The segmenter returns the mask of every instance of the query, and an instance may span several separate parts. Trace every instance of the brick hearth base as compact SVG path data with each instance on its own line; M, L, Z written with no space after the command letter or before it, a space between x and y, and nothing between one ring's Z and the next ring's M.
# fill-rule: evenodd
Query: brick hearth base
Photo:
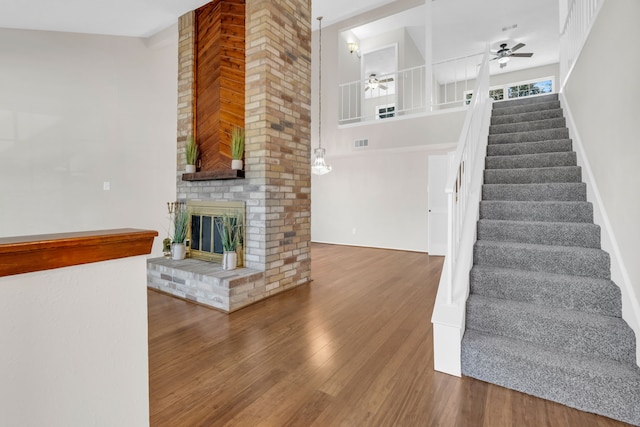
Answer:
M177 261L162 257L147 260L147 277L148 287L162 291L183 299L196 302L229 313L255 302L263 299L271 295L271 289L266 289L264 272L246 268L240 268L228 271L222 269L221 264L192 259L188 259Z

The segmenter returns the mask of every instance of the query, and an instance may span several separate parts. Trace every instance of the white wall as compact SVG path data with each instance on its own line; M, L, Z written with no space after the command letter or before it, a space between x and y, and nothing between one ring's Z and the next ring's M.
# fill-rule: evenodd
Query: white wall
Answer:
M640 39L640 26L636 23L640 13L640 3L636 0L607 0L604 4L580 56L566 85L564 92L578 131L598 190L624 265L636 305L640 290L640 265L638 261L640 236L640 169L637 164L640 157L640 134L638 130L638 119L640 115L640 91L635 83L640 73L640 49L629 49L629 44ZM629 305L623 305L623 311L630 309Z
M154 255L161 255L161 241L168 226L166 202L175 199L177 74L177 25L149 40L134 38L0 29L0 194L3 200L0 212L0 236L9 236L128 227L158 230L160 235L154 244ZM110 182L111 191L103 191L103 182Z
M128 258L0 278L0 426L146 426L149 422L146 281L146 257L139 256Z

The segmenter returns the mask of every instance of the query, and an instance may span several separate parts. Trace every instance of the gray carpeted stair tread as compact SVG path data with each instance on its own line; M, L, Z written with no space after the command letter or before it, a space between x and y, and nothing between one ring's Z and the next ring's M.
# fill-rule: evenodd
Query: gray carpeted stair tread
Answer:
M479 219L477 226L477 240L484 240L547 245L571 246L600 249L600 243L601 237L599 225L585 223L555 222L514 221Z
M532 142L563 139L568 139L569 135L568 128L562 127L563 128L522 131L517 131L512 133L490 134L488 141L489 144L513 143L526 142Z
M508 124L521 123L563 117L563 112L561 108L549 109L537 110L529 112L516 114L507 114L495 116L492 116L490 124L493 125Z
M489 144L487 148L487 156L515 155L545 153L572 151L572 143L570 139L562 139L560 140L555 140L532 142L522 142L510 144Z
M475 265L470 272L470 293L489 297L505 299L586 312L615 317L621 317L621 295L620 288L611 280L512 269Z
M582 183L536 183L534 184L483 184L482 189L482 200L488 200L540 201L586 201L586 184Z
M473 294L468 299L466 313L467 328L490 334L514 338L572 353L577 353L599 358L610 358L617 361L631 364L635 363L635 335L632 329L620 318L510 300L506 300Z
M498 117L504 115L520 114L529 112L552 109L556 109L561 108L560 101L551 101L549 102L540 102L533 104L524 105L516 106L507 106L510 104L505 104L501 102L495 102L494 107L492 111L492 117ZM504 107L500 107L501 103L505 105Z
M560 152L501 156L492 156L486 157L485 165L487 169L504 169L527 168L540 168L566 166L577 166L576 153L572 152Z
M494 103L487 151L476 241L473 250L473 266L469 275L470 286L466 309L466 329L462 342L462 370L463 374L581 409L640 425L640 369L636 364L636 339L633 331L622 318L621 290L611 281L610 256L600 248L600 228L593 223L593 205L586 201L586 190L557 94Z
M477 240L474 247L474 265L483 265L497 267L518 269L551 273L610 279L610 258L608 253L600 249L550 245L542 245L522 243Z
M578 201L503 201L495 200L493 201L480 201L480 218L489 219L523 221L541 221L564 222L580 222L593 223L593 207L590 202Z
M572 182L577 183L582 182L581 168L578 166L562 166L558 167L528 168L506 169L486 169L484 172L484 184L518 184L541 183L549 183Z
M462 340L462 374L464 375L560 403L581 410L595 413L640 426L640 373L637 367L611 360L591 358L586 356L564 353L520 340L486 334L467 329Z
M510 133L554 129L566 127L566 121L564 117L558 117L560 118L555 118L526 122L495 125L490 125L489 130L490 135Z
M546 94L548 95L532 96L526 97L496 102L493 105L493 109L496 110L504 108L509 108L517 106L537 104L541 104L558 101L558 94Z

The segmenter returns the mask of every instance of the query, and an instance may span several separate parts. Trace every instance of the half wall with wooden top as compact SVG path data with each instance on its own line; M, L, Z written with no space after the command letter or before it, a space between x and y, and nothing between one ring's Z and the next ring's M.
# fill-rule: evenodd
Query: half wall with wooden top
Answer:
M101 425L149 425L146 281L146 254L150 253L156 231L131 229L97 231L31 236L0 238L0 383L0 422L4 425L95 425L98 420Z

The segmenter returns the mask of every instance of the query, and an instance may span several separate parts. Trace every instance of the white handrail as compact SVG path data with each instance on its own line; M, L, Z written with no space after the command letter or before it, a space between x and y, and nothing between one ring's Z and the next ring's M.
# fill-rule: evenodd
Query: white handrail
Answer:
M461 279L461 275L468 275L467 264L472 261L473 241L475 237L475 231L470 231L475 225L480 197L476 194L473 201L469 200L472 193L471 183L477 194L481 190L483 162L485 156L488 133L489 114L492 101L489 97L489 52L483 58L473 94L449 173L445 189L448 201L448 224L447 237L448 241L445 268L447 292L446 297L447 304L453 304L455 284ZM468 289L464 289L466 297ZM464 261L462 267L459 261Z

